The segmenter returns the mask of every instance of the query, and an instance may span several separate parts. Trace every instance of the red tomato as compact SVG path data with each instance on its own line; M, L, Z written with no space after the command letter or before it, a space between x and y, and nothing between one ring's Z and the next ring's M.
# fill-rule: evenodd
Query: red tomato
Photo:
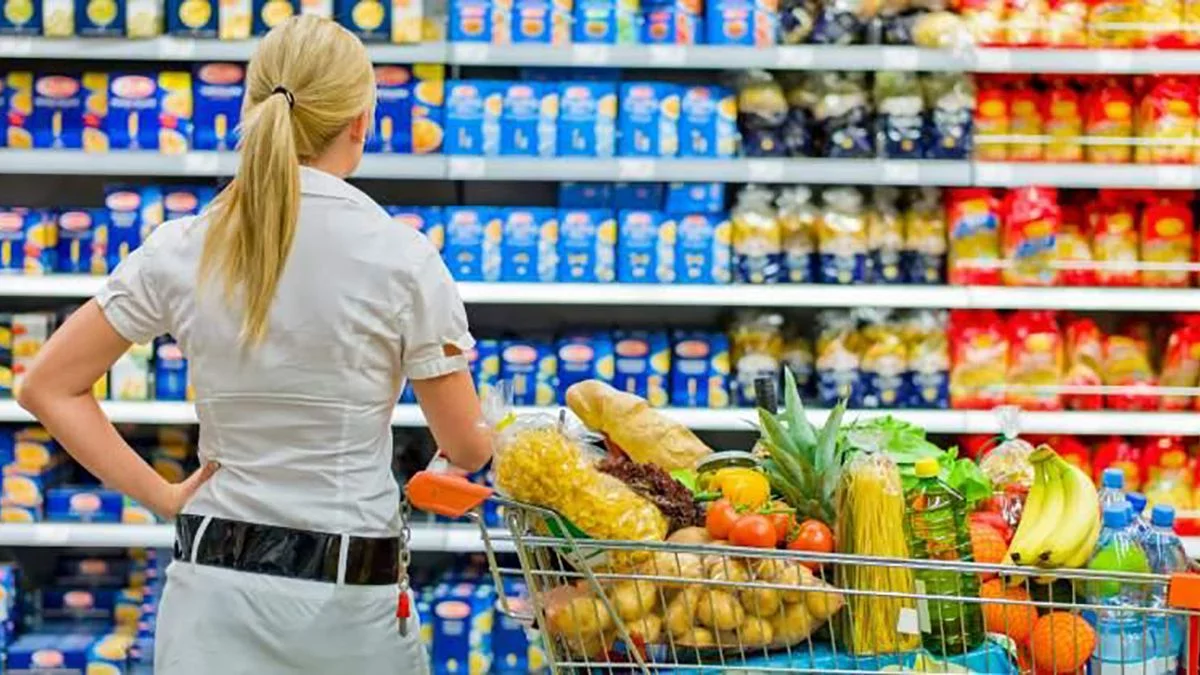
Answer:
M796 526L796 521L794 517L791 513L784 513L776 512L767 516L775 530L776 534L776 546L781 546L785 544L792 531Z
M732 503L727 498L711 503L706 514L705 525L708 532L715 540L724 540L728 538L733 527L739 517Z
M731 545L752 548L774 548L776 540L776 531L770 519L762 515L752 514L743 516L737 520L730 532L729 538Z
M834 539L833 534L829 527L820 521L809 519L800 524L793 538L788 545L788 550L826 553L834 551ZM819 569L821 564L809 561L802 564L813 570Z

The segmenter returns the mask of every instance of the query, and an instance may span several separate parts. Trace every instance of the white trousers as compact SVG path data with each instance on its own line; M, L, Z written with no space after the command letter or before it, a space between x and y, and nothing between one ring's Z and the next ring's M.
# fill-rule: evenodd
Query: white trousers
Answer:
M405 636L398 631L396 618L397 586L351 586L282 578L174 561L167 570L167 580L159 606L156 633L154 673L164 675L428 675L428 657L420 641L419 623L414 610Z

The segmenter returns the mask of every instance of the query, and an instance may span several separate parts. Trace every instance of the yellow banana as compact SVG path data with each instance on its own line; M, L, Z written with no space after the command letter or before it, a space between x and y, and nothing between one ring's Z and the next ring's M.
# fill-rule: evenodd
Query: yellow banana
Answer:
M1077 467L1060 458L1056 458L1064 487L1064 508L1061 521L1054 524L1055 536L1046 540L1036 564L1048 567L1061 567L1078 556L1080 548L1087 548L1089 557L1094 544L1093 531L1098 535L1100 522L1098 493L1091 479Z
M1084 567L1090 560L1098 541L1102 526L1101 520L1097 518L1091 527L1087 537L1071 556L1062 563L1060 567L1070 569L1075 569Z
M1035 469L1035 483L1031 489L1019 524L1008 553L1017 565L1034 565L1045 547L1045 543L1055 532L1058 523L1062 517L1065 504L1063 477L1059 466L1051 460L1036 462Z

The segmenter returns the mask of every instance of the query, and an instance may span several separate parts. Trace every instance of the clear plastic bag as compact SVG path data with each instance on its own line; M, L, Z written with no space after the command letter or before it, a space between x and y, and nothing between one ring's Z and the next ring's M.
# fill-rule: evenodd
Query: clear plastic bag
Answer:
M1029 457L1035 448L1028 442L1018 437L1020 409L1012 406L1003 406L996 411L1000 419L1002 438L996 446L987 452L980 461L980 468L992 483L995 492L993 498L999 507L1000 512L1010 526L1015 528L1019 522L1025 500L1034 480L1034 469Z

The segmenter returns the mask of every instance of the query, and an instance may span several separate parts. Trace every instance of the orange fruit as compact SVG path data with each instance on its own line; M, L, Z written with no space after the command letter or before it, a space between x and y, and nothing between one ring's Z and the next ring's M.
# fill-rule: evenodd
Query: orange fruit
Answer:
M1007 545L1002 534L994 528L984 523L971 523L969 529L974 562L990 564L1001 564L1005 558L1007 550ZM985 580L993 578L996 574L984 573L980 576Z
M1094 630L1086 621L1073 614L1062 612L1052 612L1038 619L1033 629L1030 639L1031 654L1037 672L1055 674L1074 673L1084 666L1092 654L1095 645L1096 637Z
M989 632L1007 635L1019 646L1026 644L1038 619L1036 608L1030 604L1015 604L983 603L982 609L985 625L985 629ZM1028 603L1031 599L1023 587L1007 588L1001 579L993 579L981 586L980 597L986 599L993 598Z

